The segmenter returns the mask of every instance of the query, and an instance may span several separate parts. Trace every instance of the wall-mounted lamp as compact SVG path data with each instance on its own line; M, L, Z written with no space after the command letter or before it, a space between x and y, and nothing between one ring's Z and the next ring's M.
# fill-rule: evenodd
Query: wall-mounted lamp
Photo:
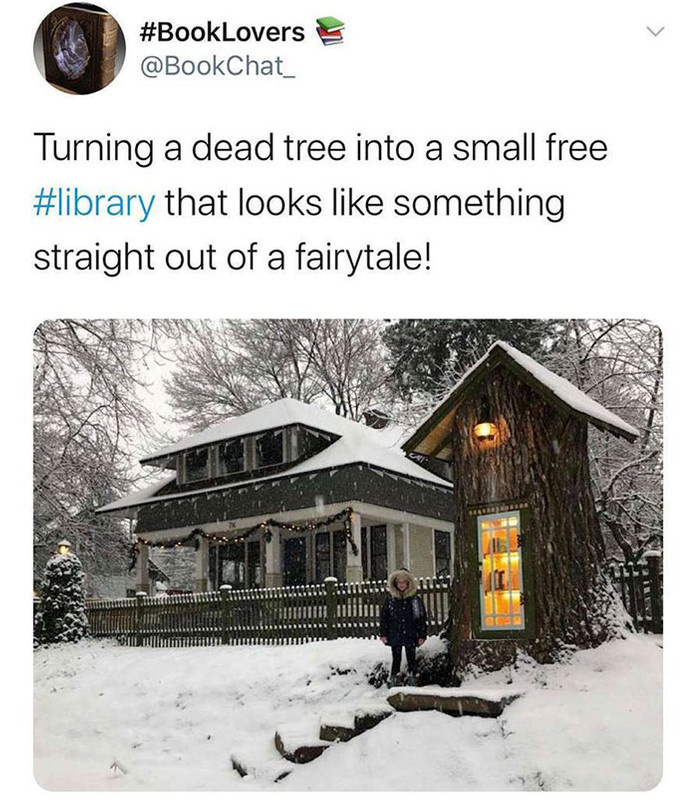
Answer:
M57 554L64 555L70 554L72 551L72 545L66 538L58 543L56 551Z
M481 402L481 408L478 420L474 427L474 436L480 443L491 442L495 439L497 432L497 427L493 421L493 416L491 413L488 397L483 396Z
M475 437L480 441L493 441L497 432L497 427L493 422L487 421L481 421L476 424L474 430Z

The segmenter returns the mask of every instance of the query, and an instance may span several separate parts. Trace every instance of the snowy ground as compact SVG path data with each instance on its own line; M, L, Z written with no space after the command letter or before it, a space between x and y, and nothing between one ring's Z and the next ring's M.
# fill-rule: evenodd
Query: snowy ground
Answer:
M480 678L466 685L511 688L526 692L496 719L452 718L434 711L396 715L351 741L334 745L314 763L292 766L292 773L278 783L272 782L283 762L272 744L277 726L310 721L326 707L361 699L385 698L386 690L370 688L365 676L377 662L387 663L388 650L377 641L348 640L279 647L250 646L167 649L132 648L95 642L39 650L35 657L35 777L44 788L54 790L479 790L502 789L645 790L657 785L661 775L661 651L659 637L638 635L578 654L568 663L550 666L530 665ZM243 779L230 766L231 753L252 768ZM125 771L109 769L115 759Z

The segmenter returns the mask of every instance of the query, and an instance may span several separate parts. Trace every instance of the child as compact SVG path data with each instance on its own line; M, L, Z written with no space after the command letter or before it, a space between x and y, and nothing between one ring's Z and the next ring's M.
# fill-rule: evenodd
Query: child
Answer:
M382 607L380 617L380 638L383 643L390 646L392 650L392 665L388 686L394 687L401 666L402 646L406 651L408 674L407 685L416 685L416 648L424 643L426 636L426 612L422 600L417 596L415 582L410 572L403 568L392 573L388 578L387 587L389 594Z

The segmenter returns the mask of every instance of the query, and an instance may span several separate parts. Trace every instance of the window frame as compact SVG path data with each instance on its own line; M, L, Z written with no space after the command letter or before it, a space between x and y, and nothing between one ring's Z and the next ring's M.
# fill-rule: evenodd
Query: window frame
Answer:
M389 545L388 540L389 532L386 522L373 525L367 525L361 526L361 564L363 571L363 581L381 581L386 580L390 573L389 556ZM385 571L385 577L374 577L373 529L380 528L384 529L384 536L385 546L384 555L380 553L380 557L384 557ZM368 546L363 548L364 543Z
M258 433L253 438L253 455L254 469L266 469L281 465L287 462L287 450L285 430L282 428L277 429L272 429ZM281 459L275 462L266 464L260 464L258 445L260 440L271 435L276 436L280 436L281 440Z
M220 477L238 475L246 471L246 456L245 437L235 437L235 438L218 443L216 448L217 454L217 476ZM222 455L222 450L235 442L239 442L242 450L242 469L230 472L226 472L222 471L223 460Z
M327 448L338 439L327 432L316 429L303 425L297 425L297 437L298 443L296 457L297 459L306 460ZM316 445L315 447L307 446L313 443Z
M324 578L318 578L318 555L317 537L327 535L329 547L328 552L328 558L329 574L325 577L334 577L340 582L346 582L347 554L347 544L345 535L342 529L327 529L314 532L312 544L312 578L315 583L323 582ZM339 569L340 565L337 560L337 554L343 549L343 570ZM342 545L340 548L336 546L336 541L341 541ZM343 571L342 575L336 574Z
M453 557L453 536L452 532L444 529L434 528L433 531L433 546L434 568L434 576L438 578L452 577ZM437 549L438 534L443 534L447 539L448 545L447 568L447 572L442 575L439 574L438 565L438 547Z
M264 553L260 539L250 539L239 542L232 542L212 548L215 560L214 568L208 572L214 580L211 580L217 591L221 586L227 583L223 578L223 563L232 559L222 559L221 550L234 545L243 547L244 558L235 562L243 564L243 585L236 584L231 587L234 589L264 588ZM259 584L256 588L251 579L251 571L253 567L259 569ZM251 545L256 545L258 552L258 563L254 562L250 556Z
M490 549L487 555L483 553L484 523L492 523L496 520L507 520L500 528L491 528L489 535L491 537L494 531L505 531L507 549L500 554L508 554L506 572L509 580L513 572L511 562L511 552L518 552L518 588L514 589L510 586L506 589L494 586L494 577L499 571L490 568L491 581L492 603L496 600L496 592L504 591L508 593L509 604L512 600L514 591L519 594L519 610L517 614L511 611L507 614L498 614L494 607L491 612L486 612L484 600L486 593L483 577L479 579L480 616L479 621L482 632L489 633L496 631L524 631L526 626L526 612L524 602L525 582L523 572L522 558L523 552L520 510L510 510L503 512L477 515L477 536L478 558L480 577L483 576L485 559L489 559L492 566L497 555L496 548L491 546L497 542L498 538L491 539ZM510 530L512 526L516 531L516 551L512 550L510 544L511 535ZM496 617L511 620L508 624L496 625ZM486 622L486 618L492 618L495 623L489 626ZM521 623L514 623L514 616L520 616ZM515 523L511 525L510 519L515 519Z
M466 507L465 536L465 563L469 565L467 577L468 593L471 599L472 619L472 634L474 639L534 639L536 634L534 577L533 568L534 538L531 523L530 506L524 501L507 501ZM494 519L502 516L511 515L515 512L519 514L520 558L520 583L523 600L524 612L523 616L524 624L520 627L487 627L483 625L483 611L482 584L483 570L478 520L483 517Z
M193 448L184 452L183 462L184 484L195 483L211 479L211 455L209 446L204 446L199 448ZM202 477L190 478L189 473L189 468L187 463L189 456L198 454L203 452L206 454L206 475Z

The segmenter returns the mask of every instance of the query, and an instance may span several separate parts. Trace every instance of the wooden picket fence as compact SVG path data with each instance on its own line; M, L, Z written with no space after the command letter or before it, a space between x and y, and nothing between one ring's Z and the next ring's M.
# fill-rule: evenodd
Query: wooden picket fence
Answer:
M378 636L380 609L386 596L386 582L341 583L329 578L323 585L223 591L160 597L139 596L135 598L88 601L88 614L92 636L104 638L115 638L128 645L176 646L231 644L291 644L335 638L374 638ZM609 565L609 574L638 631L660 633L663 629L662 594L662 577L659 558L649 557L644 563ZM418 580L418 591L427 609L429 635L437 634L443 627L448 615L449 578L428 578Z
M221 589L222 591L162 597L139 596L126 599L88 601L88 614L92 637L115 638L126 644L137 646L178 646L232 644L291 644L335 638L376 638L379 633L379 612L386 595L386 582L341 583L329 578L323 585L240 590ZM439 632L447 619L449 579L426 578L418 580L418 591L427 609L429 635Z
M649 633L663 633L663 606L662 602L663 582L661 567L661 560L659 556L648 556L645 561L630 564L622 563L612 564L609 568L611 579L623 602L625 608L631 617L637 630Z

